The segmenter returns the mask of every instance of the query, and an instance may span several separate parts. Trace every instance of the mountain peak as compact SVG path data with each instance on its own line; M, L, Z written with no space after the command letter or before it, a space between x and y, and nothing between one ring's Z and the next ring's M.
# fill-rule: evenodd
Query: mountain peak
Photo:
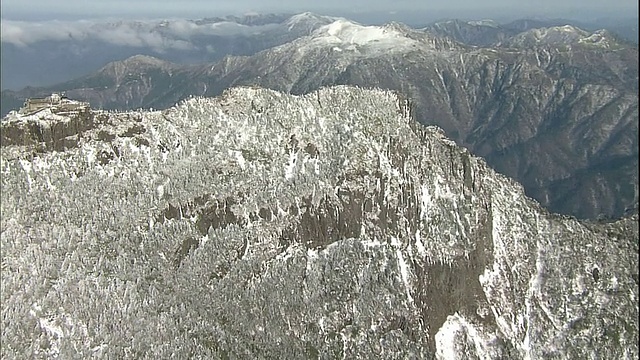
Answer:
M315 13L309 12L305 12L298 14L294 15L285 21L285 25L287 26L289 31L306 31L311 32L316 29L323 25L329 24L337 19L337 18L319 15Z
M300 39L301 46L327 46L340 51L367 51L384 49L388 50L402 48L410 45L415 42L394 29L386 28L378 26L366 26L344 19L338 19L328 24L323 26L312 33L310 41L304 39Z
M320 15L316 13L310 12L306 11L308 12L299 13L291 16L288 20L288 22L293 23L306 21L313 20L324 19L328 18L328 17Z
M618 44L620 44L620 41L616 35L609 31L605 29L600 29L602 30L597 30L591 34L580 39L577 41L581 44L586 45L596 46L604 48L609 48Z
M151 65L158 66L168 64L170 63L166 61L153 56L138 54L125 59L123 62L127 64L138 65Z
M406 34L415 30L403 23L395 21L390 21L392 22L385 23L382 27L385 29L398 32L399 33Z
M335 50L340 51L344 50L351 51L355 50L368 52L389 51L405 51L417 48L436 50L447 50L457 47L459 44L443 39L437 39L397 22L388 23L382 26L367 26L351 21L344 19L338 19L330 24L323 26L313 33L313 37L316 43L320 43L333 45Z
M93 76L97 75L104 76L110 79L115 83L120 83L122 79L129 75L133 75L137 77L151 69L159 69L165 71L169 71L178 65L147 55L135 55L123 60L108 63L95 74Z

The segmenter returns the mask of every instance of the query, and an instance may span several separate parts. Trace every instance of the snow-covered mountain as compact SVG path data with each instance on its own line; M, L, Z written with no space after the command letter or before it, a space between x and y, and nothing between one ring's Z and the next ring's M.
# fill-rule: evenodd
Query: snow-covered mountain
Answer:
M451 38L393 23L382 26L367 26L343 19L333 19L305 36L247 57L227 57L216 63L197 66L171 66L164 64L156 69L142 68L137 61L116 62L91 75L45 89L28 89L20 93L3 92L3 105L11 101L19 106L25 97L46 95L53 91L64 91L71 97L89 101L97 107L124 109L139 108L165 108L176 102L191 96L215 96L236 85L256 85L297 94L307 93L323 86L347 84L396 90L413 100L415 118L424 124L441 126L453 140L485 158L496 170L521 182L528 193L553 211L585 218L601 216L619 217L638 202L638 48L617 42L602 32L591 33L569 26L530 30L513 39L535 39L530 48L523 43L484 48L462 44ZM301 14L288 24L313 23L314 14ZM110 68L117 68L128 76L112 77ZM492 26L486 22L477 26Z
M12 114L2 122L0 227L2 246L2 357L211 358L433 358L443 359L624 358L638 357L638 217L606 224L586 223L549 213L524 195L522 186L490 169L485 162L445 137L439 128L422 126L409 117L410 102L390 92L339 86L298 97L264 89L236 88L217 98L193 98L165 111L111 113L95 111L60 114L48 109L28 115Z
M553 27L533 29L520 33L512 37L500 44L502 46L506 46L528 48L539 46L593 46L605 49L612 47L621 47L614 35L605 30L599 30L592 33L570 25Z
M618 43L623 43L627 46L637 46L637 35L630 37L628 33L632 28L618 32L625 35L615 34L598 24L583 23L565 19L538 20L528 19L515 20L504 25L491 20L479 20L465 21L457 19L452 19L434 22L421 30L435 35L448 37L468 45L487 47L503 45L526 48L536 46L565 46L569 43L576 45L580 43L579 40L594 34L599 34L599 37L605 36L609 38L609 46ZM606 23L606 28L618 28Z

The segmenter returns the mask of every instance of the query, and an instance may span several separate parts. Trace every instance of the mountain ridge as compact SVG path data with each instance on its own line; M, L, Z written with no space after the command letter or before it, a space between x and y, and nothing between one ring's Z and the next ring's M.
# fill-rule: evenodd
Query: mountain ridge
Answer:
M499 45L503 42L524 33L534 31L538 29L559 28L557 27L569 26L578 30L589 34L604 31L609 32L608 37L612 38L617 43L624 44L624 46L637 46L637 34L635 42L627 36L612 33L610 30L604 30L606 26L597 26L566 19L551 19L547 20L529 19L521 19L502 24L490 20L470 21L455 19L437 21L421 28L420 30L442 36L446 36L469 45L484 47L489 47Z
M128 108L164 108L182 99L195 95L215 96L227 88L239 85L255 85L298 94L309 92L323 86L346 84L399 91L412 99L416 116L421 122L440 126L458 143L471 149L473 153L487 158L495 169L522 182L530 195L555 211L575 215L581 218L619 217L637 201L637 120L637 48L618 44L610 48L581 44L578 40L587 34L578 29L577 46L570 46L563 40L529 48L508 47L480 48L462 44L453 40L394 24L372 28L338 18L332 25L322 26L306 37L245 57L227 56L217 63L191 66L132 78L109 89L104 89L104 79L95 77L44 90L27 92L31 97L53 91L66 91L69 96L86 100L98 107L113 108L126 103ZM561 30L552 27L550 31L531 30L528 34L554 34ZM3 92L3 103L8 96L19 104L15 93ZM619 164L613 169L609 164Z
M448 139L440 128L423 126L411 118L408 100L389 91L337 86L298 96L257 88L233 88L216 98L192 98L166 110L113 113L95 110L76 119L90 128L74 129L73 119L55 118L43 112L1 123L23 126L22 144L2 145L2 191L3 313L3 357L20 352L64 357L72 355L182 357L188 354L209 357L349 357L502 358L619 356L637 355L638 311L637 252L638 216L608 224L587 223L549 213L525 195L522 187ZM65 149L52 151L65 137L74 140ZM45 130L59 123L68 124L67 132ZM40 135L52 136L36 154ZM136 326L142 318L147 326Z

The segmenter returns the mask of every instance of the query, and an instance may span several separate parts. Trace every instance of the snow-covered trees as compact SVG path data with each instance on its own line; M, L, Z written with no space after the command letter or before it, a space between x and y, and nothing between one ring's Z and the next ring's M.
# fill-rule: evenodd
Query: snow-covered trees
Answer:
M626 231L613 232L550 216L525 197L521 187L489 170L483 162L444 138L439 130L412 123L397 96L385 91L337 87L299 98L261 89L234 89L217 99L193 98L163 112L102 114L72 149L31 154L28 147L3 146L0 160L2 261L2 357L209 358L317 358L428 357L436 352L435 336L446 321L447 328L465 323L464 349L496 348L493 355L539 356L544 346L521 347L525 335L531 343L550 344L582 356L603 349L586 347L570 327L557 337L554 328L575 321L561 313L567 307L580 314L586 331L596 332L595 318L579 310L585 301L594 304L590 310L608 320L608 333L617 334L605 342L609 354L618 355L623 347L636 354L637 306L626 294L638 294L629 274L638 268L632 251L612 251L608 233L626 244L634 235ZM588 272L597 264L601 273L598 285L586 280L582 270L576 270L567 278L548 279L544 275L566 268L569 261L590 263ZM605 298L618 304L613 313L594 300ZM618 291L604 294L605 287L615 277ZM592 292L572 293L575 283ZM545 308L553 322L536 315ZM455 312L459 323L447 320Z

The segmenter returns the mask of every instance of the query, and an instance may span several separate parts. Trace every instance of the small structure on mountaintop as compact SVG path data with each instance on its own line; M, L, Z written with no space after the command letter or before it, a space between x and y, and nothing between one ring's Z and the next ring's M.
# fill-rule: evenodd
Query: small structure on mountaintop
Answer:
M17 112L22 115L30 115L46 109L50 109L52 113L59 114L65 114L87 110L90 108L89 103L71 100L62 94L52 93L51 95L43 98L30 98L26 100L22 108Z

